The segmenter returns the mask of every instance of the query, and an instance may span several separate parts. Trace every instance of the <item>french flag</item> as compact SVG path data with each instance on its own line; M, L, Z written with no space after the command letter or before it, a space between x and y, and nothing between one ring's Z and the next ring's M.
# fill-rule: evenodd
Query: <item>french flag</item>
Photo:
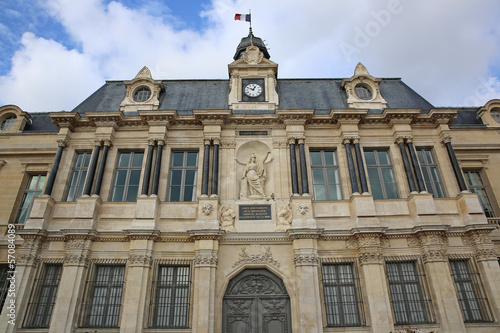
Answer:
M237 20L251 22L251 14L235 14L235 18L233 19Z

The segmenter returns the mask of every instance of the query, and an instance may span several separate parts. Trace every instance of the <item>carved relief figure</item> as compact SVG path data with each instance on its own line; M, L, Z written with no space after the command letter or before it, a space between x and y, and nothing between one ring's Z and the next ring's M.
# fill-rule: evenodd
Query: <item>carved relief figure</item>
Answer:
M234 223L234 222L236 215L234 211L229 207L224 205L221 209L220 214L220 224L221 228L228 232L235 232Z
M253 200L264 199L268 200L273 196L266 196L264 189L266 178L266 173L265 166L267 158L270 153L269 151L265 157L262 161L258 161L255 153L252 153L248 162L245 168L242 176L240 192L240 199L255 199Z
M292 209L290 203L289 203L285 205L279 210L277 215L278 223L276 228L275 231L284 231L288 230L291 226L292 222Z

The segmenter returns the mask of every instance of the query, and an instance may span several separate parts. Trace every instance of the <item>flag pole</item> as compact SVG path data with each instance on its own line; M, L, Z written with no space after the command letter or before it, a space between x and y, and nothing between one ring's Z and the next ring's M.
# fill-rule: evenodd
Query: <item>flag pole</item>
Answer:
M251 15L251 9L249 9L250 22L248 23L250 23L250 27L249 29L250 31L251 43L253 46L253 36Z

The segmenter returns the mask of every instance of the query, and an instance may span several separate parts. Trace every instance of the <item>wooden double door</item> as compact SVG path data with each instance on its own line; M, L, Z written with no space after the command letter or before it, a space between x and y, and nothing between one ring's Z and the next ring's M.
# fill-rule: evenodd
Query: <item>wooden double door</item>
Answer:
M224 298L223 305L223 333L288 333L292 332L291 327L290 300L282 280L267 270L265 269L247 269L232 279L228 285Z

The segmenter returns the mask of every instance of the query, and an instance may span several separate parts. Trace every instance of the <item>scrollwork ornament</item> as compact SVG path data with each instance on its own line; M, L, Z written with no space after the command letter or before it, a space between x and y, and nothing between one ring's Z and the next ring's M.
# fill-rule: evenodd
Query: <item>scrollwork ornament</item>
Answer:
M141 253L132 253L131 255L130 253L128 260L131 265L136 266L147 266L147 267L151 266L152 262L152 258L151 254L145 253L139 254Z
M358 240L353 238L347 238L349 239L345 240L345 246L343 246L347 249L358 249L359 247Z
M431 249L424 249L423 254L423 258L424 262L432 262L443 261L447 261L446 249L437 249L433 248Z
M218 256L213 254L200 254L195 256L194 261L195 266L217 266L218 262Z
M370 264L382 264L384 263L384 259L382 251L364 251L358 255L358 258L361 265Z
M310 253L295 253L294 256L294 262L295 266L315 266L319 264L319 258L317 253L312 252Z
M360 248L373 247L381 247L382 245L381 239L381 235L377 234L372 234L366 235L360 234L362 235L358 235L358 243Z

